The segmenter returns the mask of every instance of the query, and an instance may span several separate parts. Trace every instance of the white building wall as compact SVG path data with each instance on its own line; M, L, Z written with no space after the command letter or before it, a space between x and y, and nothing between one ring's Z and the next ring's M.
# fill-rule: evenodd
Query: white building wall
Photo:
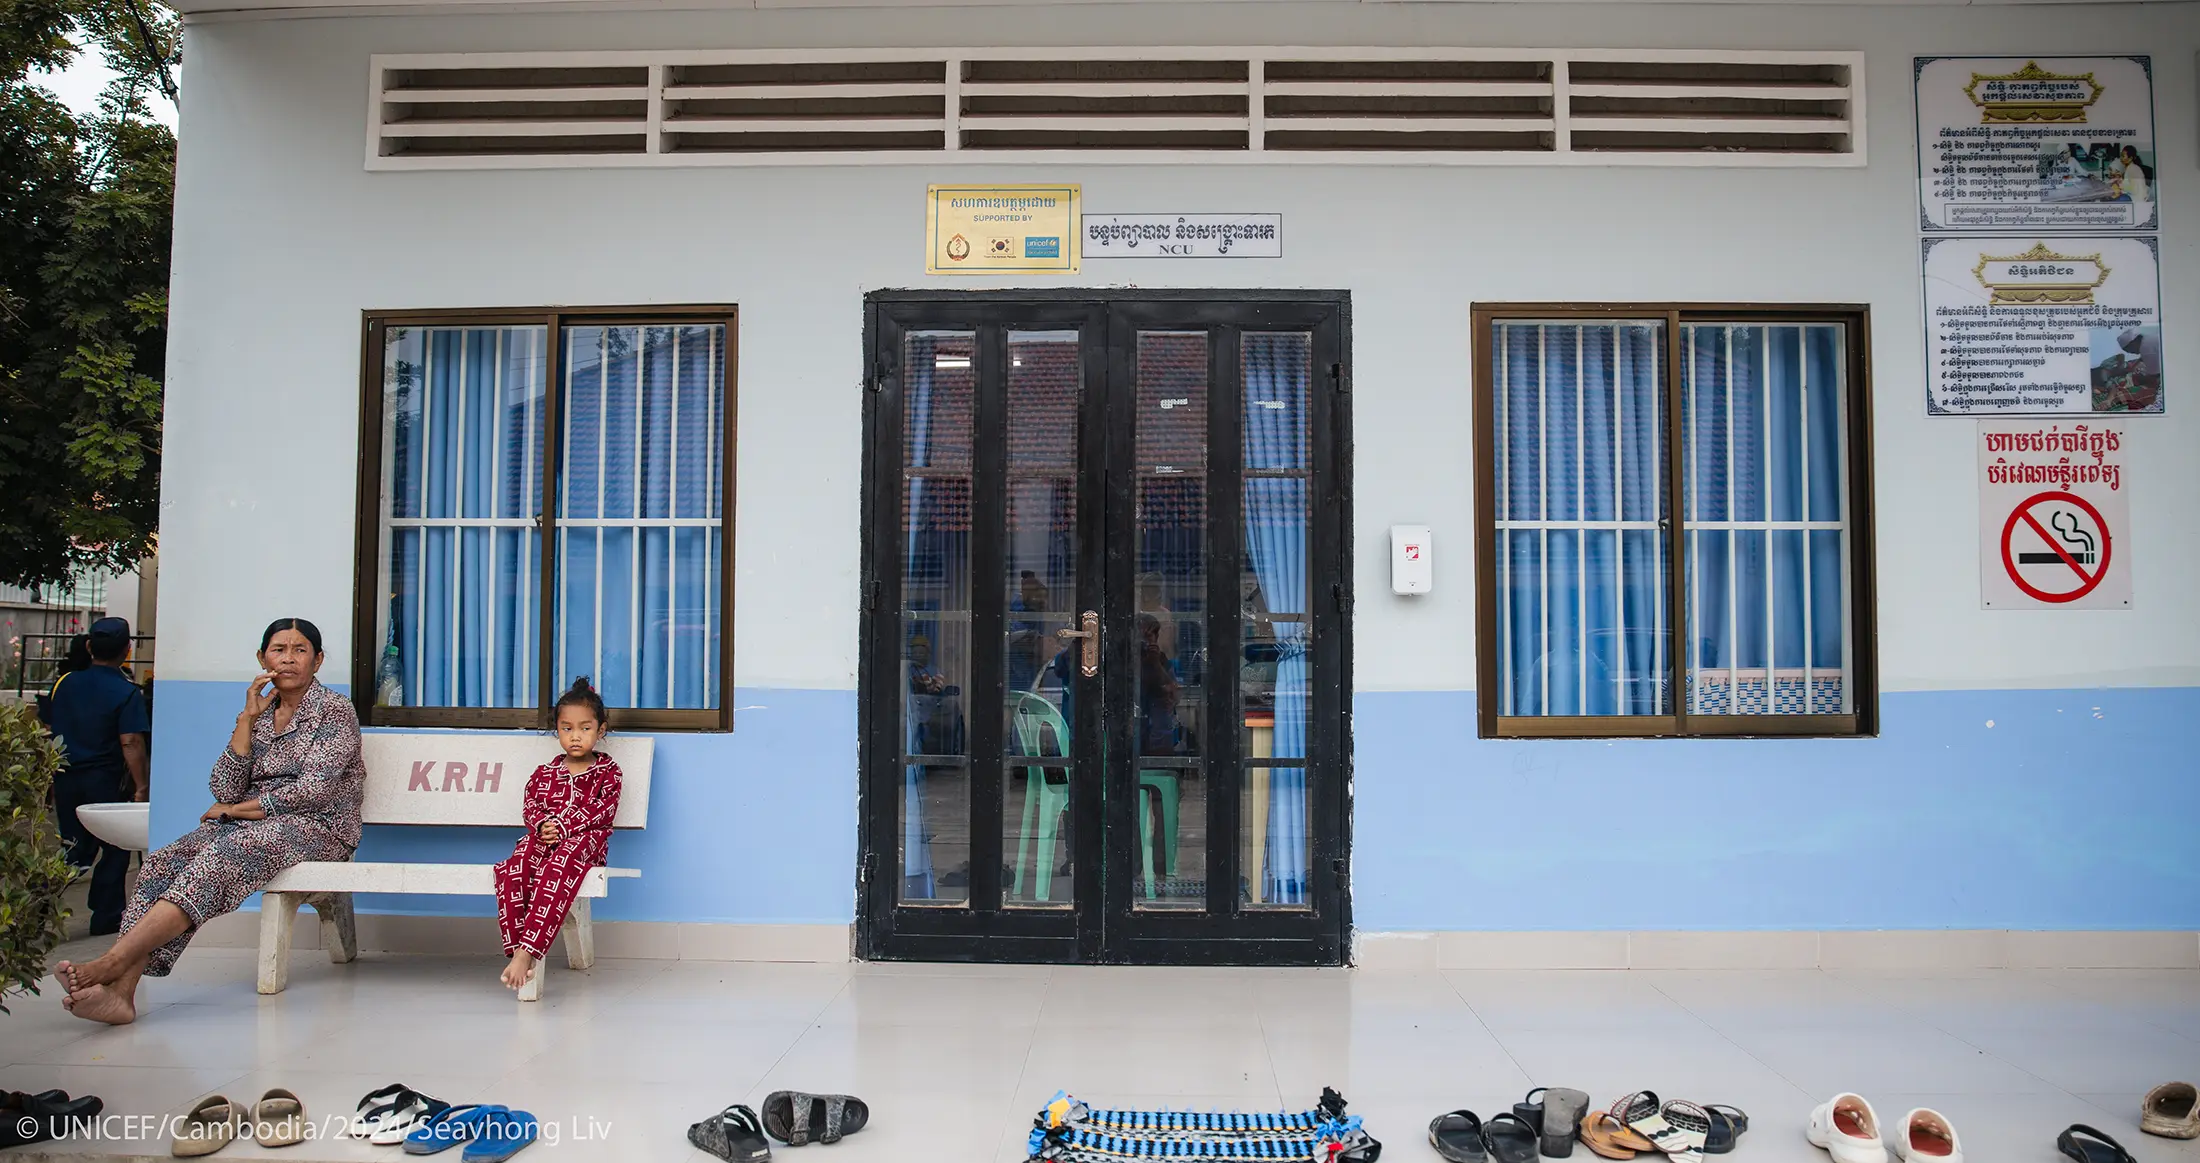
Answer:
M1473 685L1468 306L1479 300L1859 301L1872 307L1883 673L1885 689L2187 685L2200 679L2200 520L2200 404L2186 370L2200 368L2200 209L2194 67L2200 12L2193 4L1951 7L1242 4L202 20L187 31L163 506L163 606L163 678L243 678L259 626L276 613L315 617L330 632L330 677L348 675L361 309L726 301L740 305L737 653L740 686L850 689L856 676L862 293L879 287L1033 285L1042 280L928 280L922 270L924 186L937 180L1077 180L1092 211L1259 210L1284 214L1285 259L1179 263L1088 260L1082 278L1045 284L1349 288L1354 298L1359 689L1460 691ZM834 167L368 173L363 167L368 55L379 52L614 48L1149 43L1861 49L1868 57L1869 166L1849 169L1200 166ZM1978 609L1972 423L1924 416L1910 73L1915 54L2152 52L2156 78L2168 416L2131 421L2135 612L2036 616ZM1387 594L1384 529L1393 522L1428 522L1442 548L1435 595L1410 602Z

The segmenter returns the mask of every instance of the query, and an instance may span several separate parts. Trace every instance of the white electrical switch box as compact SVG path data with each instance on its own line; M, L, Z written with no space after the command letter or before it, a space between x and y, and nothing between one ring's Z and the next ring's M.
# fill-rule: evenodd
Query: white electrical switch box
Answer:
M1432 592L1433 574L1430 529L1425 526L1394 525L1390 529L1391 541L1392 586L1394 594L1417 595Z

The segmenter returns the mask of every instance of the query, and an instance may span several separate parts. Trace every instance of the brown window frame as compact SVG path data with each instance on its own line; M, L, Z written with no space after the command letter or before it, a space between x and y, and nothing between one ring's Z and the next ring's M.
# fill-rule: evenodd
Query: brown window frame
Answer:
M356 520L357 587L353 628L352 698L363 726L549 729L557 679L555 546L558 483L562 466L559 419L562 412L563 330L570 327L723 324L726 333L720 570L720 706L713 709L609 708L615 730L730 732L733 726L734 684L736 453L737 444L738 308L730 304L617 307L372 310L362 312L360 451ZM382 707L374 704L381 603L369 594L379 570L382 436L384 400L383 351L385 331L399 326L547 327L548 343L543 429L542 512L537 517L540 531L541 619L537 674L537 706L508 708Z
M1617 303L1479 303L1472 307L1476 588L1477 733L1484 738L1869 737L1878 732L1878 676L1876 662L1876 572L1874 558L1869 307L1837 304ZM1687 636L1685 532L1679 500L1684 494L1682 411L1662 397L1668 455L1663 487L1666 504L1668 667L1673 714L1646 716L1518 716L1498 714L1498 627L1495 512L1494 325L1515 320L1582 322L1629 320L1664 322L1662 390L1668 394L1681 382L1679 336L1684 325L1838 323L1846 326L1848 504L1851 576L1847 585L1854 712L1834 715L1691 715L1687 709Z

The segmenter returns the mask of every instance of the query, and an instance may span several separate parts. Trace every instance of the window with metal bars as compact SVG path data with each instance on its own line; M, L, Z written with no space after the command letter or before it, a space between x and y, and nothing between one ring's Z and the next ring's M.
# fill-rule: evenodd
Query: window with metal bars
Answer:
M1478 708L1484 736L1562 736L1871 734L1875 729L1866 312L1861 308L1532 305L1476 308Z
M367 723L417 726L535 726L574 677L588 675L622 727L707 729L728 727L732 433L729 349L737 332L732 308L653 309L631 312L470 311L368 316L359 523L362 599L355 623L354 697Z

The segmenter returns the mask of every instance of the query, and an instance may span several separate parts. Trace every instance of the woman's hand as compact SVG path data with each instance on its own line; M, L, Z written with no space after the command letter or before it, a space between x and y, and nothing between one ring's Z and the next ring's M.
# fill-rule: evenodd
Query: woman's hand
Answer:
M562 841L562 830L557 820L553 818L544 820L538 827L538 837L545 844L554 845Z
M201 819L202 823L219 821L228 819L232 805L217 803L203 813Z
M277 694L274 685L275 676L272 672L263 670L248 684L243 715L247 720L254 720L276 702Z
M203 822L213 822L221 820L248 821L266 819L266 813L256 798L237 804L214 804L201 818Z

